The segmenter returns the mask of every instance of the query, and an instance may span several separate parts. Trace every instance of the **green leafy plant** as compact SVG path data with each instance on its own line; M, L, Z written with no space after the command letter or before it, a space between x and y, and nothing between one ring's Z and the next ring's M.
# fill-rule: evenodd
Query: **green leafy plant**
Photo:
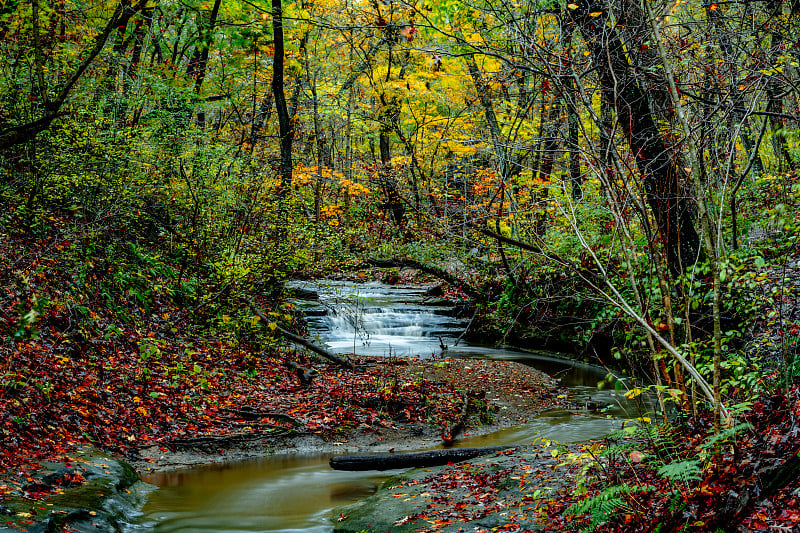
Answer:
M565 512L574 516L589 515L589 525L582 531L591 531L599 524L618 514L622 510L633 510L632 502L635 494L648 492L656 489L651 485L633 486L626 483L619 485L613 485L606 488L598 494L574 504L567 508Z
M702 480L699 475L700 469L700 460L690 460L676 461L663 465L657 472L657 474L672 481L687 482L694 480Z

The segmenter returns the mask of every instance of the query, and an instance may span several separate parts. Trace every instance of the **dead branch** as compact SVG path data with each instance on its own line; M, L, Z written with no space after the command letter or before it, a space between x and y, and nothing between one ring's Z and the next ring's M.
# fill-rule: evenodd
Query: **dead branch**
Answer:
M310 341L299 336L284 329L279 326L275 325L274 331L278 332L285 338L291 342L298 344L308 349L324 358L329 360L339 365L352 370L356 369L355 365L349 361L340 357L337 355L314 344ZM254 313L266 324L271 322L267 316L251 301L247 301Z

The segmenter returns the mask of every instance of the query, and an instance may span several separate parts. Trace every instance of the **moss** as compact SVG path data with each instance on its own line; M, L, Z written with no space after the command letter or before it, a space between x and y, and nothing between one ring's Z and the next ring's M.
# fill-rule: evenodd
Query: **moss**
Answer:
M89 479L83 484L79 486L67 489L49 498L48 502L54 506L68 508L79 508L96 509L101 507L105 498L116 492L114 484L112 479L107 477Z
M399 485L402 483L412 479L406 472L401 474L393 475L382 483L378 489L381 490L388 489Z
M107 510L107 503L110 499L119 498L122 493L139 481L139 476L132 466L95 450L72 455L72 460L66 463L43 462L35 476L47 485L55 483L66 473L76 472L85 475L86 481L76 486L64 487L38 501L31 501L20 496L3 498L2 505L5 509L3 519L6 523L31 532L59 531L66 525L79 531L96 529L98 524L107 531L117 530L115 512Z

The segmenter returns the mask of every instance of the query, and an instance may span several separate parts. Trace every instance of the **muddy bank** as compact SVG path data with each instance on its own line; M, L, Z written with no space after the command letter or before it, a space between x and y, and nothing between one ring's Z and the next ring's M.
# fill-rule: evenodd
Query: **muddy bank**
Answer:
M465 427L456 440L487 434L525 422L545 410L564 405L565 401L557 380L524 364L509 361L396 359L380 361L370 360L361 362L367 366L372 365L371 372L378 372L390 383L400 384L423 380L435 384L445 384L481 399L482 405L475 406L467 418ZM155 445L142 448L131 463L141 474L161 472L217 463L229 463L259 458L280 453L336 454L397 452L422 449L441 445L443 426L436 421L406 423L395 419L391 424L361 425L329 435L318 432L301 430L294 434L271 438L267 435L262 439L235 446L198 446L180 449L173 446Z

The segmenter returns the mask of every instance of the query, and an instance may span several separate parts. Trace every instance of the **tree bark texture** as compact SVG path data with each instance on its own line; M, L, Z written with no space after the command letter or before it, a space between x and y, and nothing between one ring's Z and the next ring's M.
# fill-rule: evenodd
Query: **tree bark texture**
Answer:
M272 88L275 105L279 121L280 153L281 197L287 196L291 188L292 176L292 159L293 127L287 106L284 88L284 44L283 21L281 0L272 0L273 27L274 37L274 50Z
M568 11L568 16L578 29L591 52L592 61L597 70L603 99L614 107L620 125L635 159L638 170L642 176L647 202L653 214L667 253L668 264L673 275L678 275L692 266L697 261L700 251L699 237L694 225L694 219L689 200L682 190L680 182L683 172L671 156L670 148L663 139L649 108L647 96L639 84L628 62L624 47L617 32L607 24L608 18L602 6L590 0L580 0L576 9Z

